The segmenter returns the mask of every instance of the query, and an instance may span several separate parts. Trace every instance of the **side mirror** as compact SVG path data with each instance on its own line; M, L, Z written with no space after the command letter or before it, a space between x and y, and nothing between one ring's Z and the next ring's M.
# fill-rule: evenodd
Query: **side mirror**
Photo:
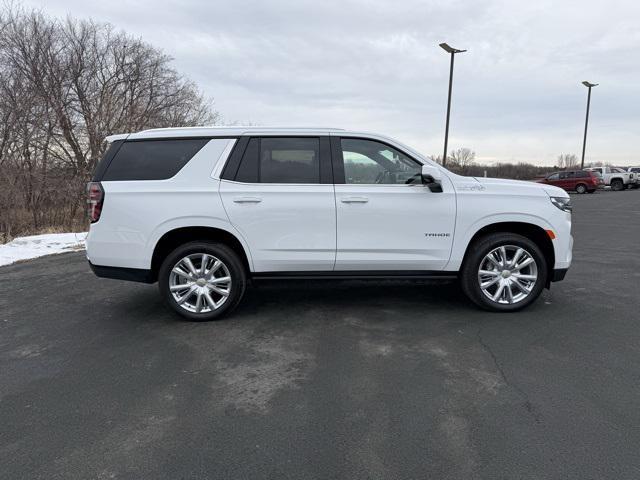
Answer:
M440 169L434 166L428 165L423 165L421 171L422 183L429 188L431 192L438 193L442 193L442 177Z

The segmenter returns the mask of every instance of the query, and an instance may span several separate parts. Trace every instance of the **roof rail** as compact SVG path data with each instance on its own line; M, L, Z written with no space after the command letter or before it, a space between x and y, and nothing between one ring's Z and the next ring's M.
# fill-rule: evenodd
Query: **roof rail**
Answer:
M221 130L230 129L239 130L237 129L258 130L262 131L275 130L313 130L336 131L344 131L344 128L324 127L308 127L286 126L279 127L269 126L262 126L250 125L246 126L242 125L235 125L231 126L208 126L186 127L169 127L146 129L139 132L139 133L146 132L168 131L175 130L192 130L215 129Z

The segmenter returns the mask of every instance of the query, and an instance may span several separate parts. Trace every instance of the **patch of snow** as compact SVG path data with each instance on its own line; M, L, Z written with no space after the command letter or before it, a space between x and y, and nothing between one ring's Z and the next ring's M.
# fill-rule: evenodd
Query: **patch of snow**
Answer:
M50 234L37 235L33 236L19 237L6 244L0 245L0 266L7 265L20 261L48 255L85 249L85 240L87 233L72 233Z

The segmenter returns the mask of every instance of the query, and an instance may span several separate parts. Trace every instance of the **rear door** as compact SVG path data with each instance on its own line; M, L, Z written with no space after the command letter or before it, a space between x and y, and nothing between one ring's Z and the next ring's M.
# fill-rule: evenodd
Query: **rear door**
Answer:
M242 155L235 151L232 156L241 159L234 164L230 159L222 174L220 192L224 206L231 222L248 243L256 272L321 271L333 270L336 245L336 219L334 189L332 184L329 137L275 137L263 136L240 140L237 148L244 148Z
M419 271L442 270L449 259L454 232L456 205L453 187L446 176L443 180L443 191L439 193L431 191L422 185L420 173L422 164L391 145L370 139L331 136L336 193L337 235L336 271Z

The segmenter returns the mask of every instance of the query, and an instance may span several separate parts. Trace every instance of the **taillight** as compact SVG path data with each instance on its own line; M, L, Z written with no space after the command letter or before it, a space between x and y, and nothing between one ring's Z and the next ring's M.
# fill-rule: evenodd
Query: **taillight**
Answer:
M92 224L98 221L100 217L104 199L104 191L100 182L91 182L87 184L88 204L88 215Z

